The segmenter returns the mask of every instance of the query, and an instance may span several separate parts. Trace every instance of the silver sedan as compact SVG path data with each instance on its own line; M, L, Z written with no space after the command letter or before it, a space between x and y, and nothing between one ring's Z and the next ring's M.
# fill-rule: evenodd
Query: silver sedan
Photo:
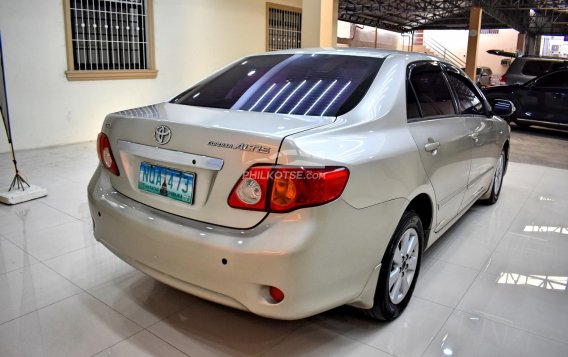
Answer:
M224 68L165 103L108 114L98 138L99 165L87 190L96 238L124 261L162 282L202 298L276 319L300 319L346 303L362 309L373 318L391 320L400 315L410 300L419 273L422 254L479 199L492 204L498 200L509 153L509 125L495 115L508 115L513 109L510 102L498 101L492 109L475 85L459 69L441 59L423 54L380 50L323 50L315 49L267 53L244 58Z

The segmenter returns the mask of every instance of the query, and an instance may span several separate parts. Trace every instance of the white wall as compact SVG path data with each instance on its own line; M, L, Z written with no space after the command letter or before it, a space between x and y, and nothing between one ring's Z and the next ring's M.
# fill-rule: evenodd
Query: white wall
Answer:
M349 47L364 47L371 48L375 47L375 31L377 31L377 48L386 49L402 50L403 44L403 38L401 34L394 32L368 26L356 25L343 21L338 21L338 42Z
M501 64L501 60L506 57L497 56L489 54L486 51L490 49L499 49L515 53L516 49L518 32L512 29L500 29L498 34L481 34L479 39L477 63L478 66L486 66L491 68L494 74L504 74L508 67ZM424 30L424 40L433 39L438 42L460 58L465 61L467 52L468 30Z
M5 70L13 137L16 150L35 148L92 140L96 138L105 115L114 111L164 101L175 95L210 72L242 56L265 50L265 0L154 0L155 55L158 74L157 79L135 80L67 81L64 73L67 68L62 0L0 0L0 30L2 37ZM271 2L302 7L302 0L271 0ZM8 148L6 137L0 129L0 152L6 152Z

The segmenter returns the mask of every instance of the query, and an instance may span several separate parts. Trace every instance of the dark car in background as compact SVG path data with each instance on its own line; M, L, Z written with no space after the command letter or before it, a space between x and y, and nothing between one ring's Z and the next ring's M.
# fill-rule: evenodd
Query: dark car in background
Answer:
M516 110L513 114L505 119L520 126L524 126L537 125L547 127L568 129L568 68L556 71L547 73L532 80L524 84L494 87L483 89L484 94L490 102L496 99L507 99L514 103Z
M556 70L568 68L568 59L558 58L544 57L522 56L514 59L507 71L501 78L501 81L508 85L521 84L525 83L534 78Z

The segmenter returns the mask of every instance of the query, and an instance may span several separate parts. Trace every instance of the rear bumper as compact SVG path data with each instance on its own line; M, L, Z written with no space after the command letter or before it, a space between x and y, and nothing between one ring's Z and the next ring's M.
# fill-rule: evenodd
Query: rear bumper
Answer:
M106 172L98 168L89 185L89 204L94 223L94 236L123 260L158 280L199 297L268 317L283 319L297 319L309 316L346 303L359 304L365 290L369 289L368 279L378 264L399 218L394 216L402 212L404 200L395 200L360 210L354 209L341 199L323 206L282 214L271 214L259 225L253 229L241 230L211 225L172 215L141 204L122 195L112 188ZM275 304L268 294L268 286L276 286L285 293L285 300ZM369 281L373 290L375 282Z

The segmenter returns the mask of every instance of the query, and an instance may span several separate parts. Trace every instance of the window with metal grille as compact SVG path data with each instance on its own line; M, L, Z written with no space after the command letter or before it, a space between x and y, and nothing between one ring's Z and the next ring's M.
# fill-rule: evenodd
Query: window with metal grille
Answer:
M266 45L267 51L281 50L301 47L301 26L302 16L301 9L277 4L267 3L267 43Z
M157 75L154 66L153 54L151 10L152 0L65 0L67 40L68 79L131 78L153 78Z
M499 34L499 29L481 29L480 32L480 34Z

